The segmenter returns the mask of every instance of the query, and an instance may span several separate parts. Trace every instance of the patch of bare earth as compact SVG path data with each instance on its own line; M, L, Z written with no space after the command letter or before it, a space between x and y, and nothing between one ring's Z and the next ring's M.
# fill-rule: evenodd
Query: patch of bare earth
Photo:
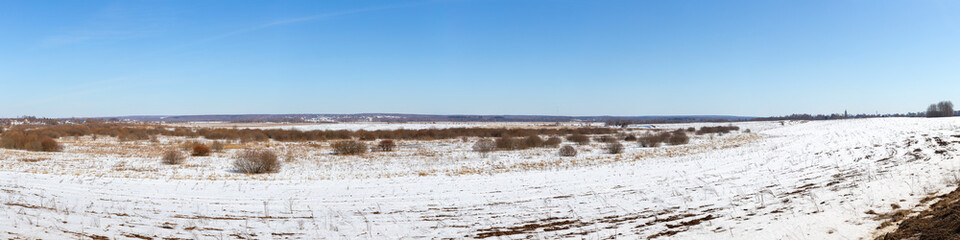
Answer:
M938 196L939 201L935 203L928 209L914 216L909 217L903 220L895 231L877 237L878 240L913 239L960 239L960 187L952 192L944 195Z

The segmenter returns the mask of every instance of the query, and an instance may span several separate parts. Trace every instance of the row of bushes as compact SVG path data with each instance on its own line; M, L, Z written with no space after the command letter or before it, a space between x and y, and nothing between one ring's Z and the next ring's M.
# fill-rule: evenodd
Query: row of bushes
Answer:
M698 134L696 135L701 135L715 133L726 134L732 131L738 131L741 129L737 126L731 126L733 125L729 126L724 126L706 127L702 127L694 133Z
M203 137L209 139L223 139L253 141L265 141L270 139L278 141L315 141L357 139L364 140L387 139L414 140L426 140L449 139L464 137L495 137L542 135L563 135L608 134L616 132L616 129L590 127L574 128L542 129L510 128L461 128L406 130L405 129L368 131L330 130L313 130L309 131L274 129L256 129L192 128L176 127L172 128L159 125L137 124L99 123L95 124L69 124L50 126L37 126L21 127L23 131L27 131L52 138L71 136L102 135L117 137L121 140L145 140L156 135L190 137Z
M55 139L41 135L19 131L11 130L0 133L0 148L15 149L32 151L53 152L57 152L62 150L61 146Z
M549 137L546 141L538 136L532 135L524 138L504 137L499 138L495 140L495 145L496 149L503 150L518 150L542 147L557 147L563 141L558 137Z
M659 146L664 143L672 145L681 145L689 143L689 138L684 131L680 130L669 132L664 132L638 137L637 141L640 147L655 147Z
M273 151L267 150L246 150L240 153L239 153L233 164L234 166L234 171L242 173L267 173L278 172L281 167L281 163L277 156ZM170 150L165 153L161 160L163 163L172 165L181 164L185 161L186 157L181 151L175 150ZM200 147L204 145L196 145Z

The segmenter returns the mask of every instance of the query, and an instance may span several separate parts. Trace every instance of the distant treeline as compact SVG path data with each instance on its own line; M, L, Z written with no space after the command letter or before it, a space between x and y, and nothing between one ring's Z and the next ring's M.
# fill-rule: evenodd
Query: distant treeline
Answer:
M784 116L772 117L756 118L747 121L768 121L791 120L826 120L847 119L870 118L895 117L924 117L926 113L909 113L905 114L859 114L855 115L835 114L826 115L822 114L815 115L807 114L795 114Z

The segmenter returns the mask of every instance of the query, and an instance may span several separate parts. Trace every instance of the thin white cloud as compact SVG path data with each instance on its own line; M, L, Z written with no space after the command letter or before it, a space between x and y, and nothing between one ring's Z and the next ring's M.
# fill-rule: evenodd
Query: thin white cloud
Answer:
M293 24L340 16L369 12L393 9L409 7L430 3L434 1L424 1L422 2L418 2L405 4L389 5L374 7L350 10L326 13L302 17L282 19L253 26L205 38L192 42L174 46L166 49L148 54L149 55L173 50L191 46L216 41L233 36L257 31L273 27Z
M84 19L73 22L64 22L65 29L39 40L34 49L50 48L90 41L105 40L121 40L147 37L161 31L165 23L173 20L178 13L170 10L150 5L138 5L120 1L112 3L104 7L99 11L92 14Z

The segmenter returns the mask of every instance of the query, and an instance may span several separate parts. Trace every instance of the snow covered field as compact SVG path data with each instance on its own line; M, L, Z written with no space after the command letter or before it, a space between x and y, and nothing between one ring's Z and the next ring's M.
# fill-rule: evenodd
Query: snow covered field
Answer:
M478 127L487 128L518 127L542 127L561 126L570 127L593 126L603 126L603 123L572 122L568 123L524 122L420 122L400 123L378 122L357 122L335 123L304 123L286 124L264 123L240 123L218 122L203 122L201 123L183 123L171 124L176 126L195 127L230 128L255 129L276 129L308 131L313 130L349 130L353 131L360 130L372 131L379 130L393 130L404 129L409 130L432 129L465 128L474 128Z
M470 151L471 142L458 140L401 142L400 151L348 157L330 155L325 143L257 143L256 147L270 148L294 157L279 174L247 175L230 172L230 158L236 150L189 159L185 165L173 166L159 164L158 155L181 139L119 143L111 139L63 139L67 148L63 153L37 153L0 149L0 238L111 238L261 239L282 238L324 239L475 238L512 239L526 238L795 239L871 239L884 219L877 216L896 209L919 209L922 198L949 191L960 181L960 162L955 158L960 135L960 118L891 118L803 122L750 122L734 124L753 132L698 136L688 145L649 149L626 143L627 150L620 155L603 154L600 143L577 147L581 154L573 158L558 158L554 149L536 149L493 153L486 158ZM726 124L694 124L658 125L662 129Z

